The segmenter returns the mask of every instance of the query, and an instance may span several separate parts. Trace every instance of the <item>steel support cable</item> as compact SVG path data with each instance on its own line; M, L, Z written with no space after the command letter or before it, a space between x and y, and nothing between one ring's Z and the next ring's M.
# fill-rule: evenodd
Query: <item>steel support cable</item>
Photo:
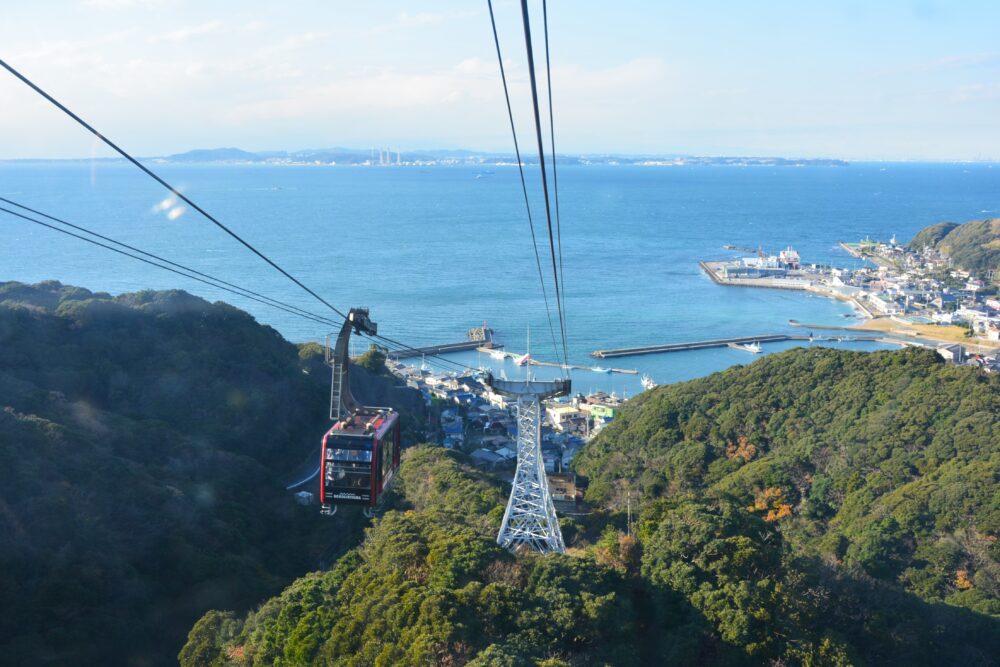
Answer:
M540 257L531 211L522 161L515 126L499 41L492 4L492 0L488 0L488 4L492 29L498 60L515 152L529 225L539 278L541 286L554 353L558 356L559 346L556 339L543 271L541 266Z
M0 196L0 201L14 206L94 237L180 269L245 293L241 296L251 295L264 300L269 304L310 319L339 327L341 323L314 314L295 306L259 293L197 270L192 268L111 238L65 220L38 210L4 197Z
M554 114L553 107L548 24L547 17L547 0L543 0L542 4L543 10L543 20L547 87L550 133L554 204L556 220L556 236L558 248L559 278L562 288L562 333L564 348L564 355L567 356L568 339L565 302L566 298L561 237L561 222L558 187L557 169L556 164L557 160L554 136Z
M139 254L134 254L36 219L30 216L0 206L0 211L122 255L224 291L327 326L340 326L342 323L303 311L292 306L187 267L100 234L14 202L0 196L0 200L108 242ZM461 369L471 369L470 367L433 355L429 355L441 361L428 363L444 368L448 368L445 364L451 364ZM404 344L384 337L377 337L403 349L419 351Z
M203 283L210 286L287 312L323 324L330 324L333 322L314 316L300 313L281 306L238 291L171 267L98 241L42 221L4 207L0 207L0 211L8 214L106 249L196 281Z
M256 255L338 315L346 319L347 316L248 242L171 185L89 124L6 62L0 58L0 65L95 136L100 140L172 193L176 197L183 201Z
M542 185L545 206L556 300L562 331L562 317L561 294L558 273L548 185L544 156L544 145L542 137L536 78L530 28L530 21L527 0L521 0L522 15L529 74L532 94L532 102L539 156ZM565 355L566 346L564 341L564 365L568 365L568 359Z
M347 315L338 309L276 263L162 178L98 131L92 126L29 79L1 58L0 65L29 87L83 127L89 132L184 202L275 269L339 316L346 319ZM469 367L442 359L442 360L465 368ZM122 254L128 254L113 248L108 248ZM99 245L103 245L84 238L82 239ZM68 232L52 227L58 231ZM199 279L199 283L207 281ZM212 285L222 289L220 285Z
M374 336L370 336L369 339L383 341L387 344L395 345L398 349L420 354L433 359L437 359L442 363L449 364L462 370L478 370L467 365L444 358L436 354L428 354L422 351L418 348L412 347L404 343L392 339L382 335L377 334Z

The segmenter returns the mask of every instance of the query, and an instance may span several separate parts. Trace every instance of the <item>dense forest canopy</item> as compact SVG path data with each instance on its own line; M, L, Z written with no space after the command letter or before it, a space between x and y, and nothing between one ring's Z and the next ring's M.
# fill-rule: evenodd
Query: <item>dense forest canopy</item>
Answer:
M644 394L627 406L618 420L585 449L576 461L577 469L590 478L589 497L596 502L620 506L628 489L649 500L688 494L734 497L777 526L796 552L850 568L912 592L929 601L941 601L1000 616L1000 381L971 369L945 365L932 351L919 349L871 353L800 349L767 357L754 364Z
M409 448L386 511L363 531L361 512L344 510L331 520L292 503L284 483L312 457L327 420L328 377L319 345L292 345L236 308L172 291L111 296L53 283L0 283L0 656L16 664L353 665L777 665L997 665L1000 647L1000 380L971 369L946 365L928 350L863 353L811 348L784 352L704 378L645 392L579 454L575 464L587 487L588 509L560 519L569 550L564 556L511 555L494 544L508 489L506 483L472 468L464 457L428 444ZM381 355L371 351L353 372L362 401L394 404L417 413L422 401L384 376Z
M191 624L209 607L244 609L346 549L360 533L360 518L347 514L332 520L319 518L315 508L298 507L284 489L287 475L314 456L326 422L329 379L318 346L296 347L240 310L221 303L212 304L179 291L107 295L50 282L37 285L0 283L0 540L0 661L15 664L172 664ZM395 390L362 372L362 391L384 398Z
M1000 461L1000 388L996 379L940 363L931 351L863 353L803 348L767 357L751 365L645 393L626 407L615 423L582 451L577 468L589 478L593 512L561 519L570 553L545 557L506 554L493 543L505 496L495 482L470 468L459 455L426 445L407 451L393 507L368 530L366 540L330 570L303 578L247 616L213 610L196 623L180 656L183 665L349 665L430 664L519 665L663 664L724 665L997 664L1000 648L997 582ZM630 493L640 518L626 527L625 500Z

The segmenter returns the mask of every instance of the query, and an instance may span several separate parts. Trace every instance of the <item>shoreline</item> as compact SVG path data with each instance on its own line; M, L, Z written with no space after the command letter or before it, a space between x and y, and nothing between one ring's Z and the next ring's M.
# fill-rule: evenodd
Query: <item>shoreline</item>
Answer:
M1000 343L995 344L990 341L936 335L928 327L941 325L914 325L897 322L889 316L875 315L871 309L854 296L844 294L832 289L817 286L806 280L766 278L752 278L730 279L722 278L712 267L710 262L700 261L699 265L715 283L722 286L767 289L781 289L807 292L848 303L862 316L862 322L848 326L822 325L816 328L838 329L848 331L876 331L885 335L898 338L901 344L961 345L976 353L988 353L1000 350ZM841 243L841 247L856 256L851 250Z
M799 291L804 291L851 304L855 311L866 320L879 319L878 315L874 314L869 307L853 296L841 293L829 288L818 286L807 280L766 278L737 278L733 279L721 278L712 266L712 262L700 261L699 265L716 284L724 286L737 287L780 289Z

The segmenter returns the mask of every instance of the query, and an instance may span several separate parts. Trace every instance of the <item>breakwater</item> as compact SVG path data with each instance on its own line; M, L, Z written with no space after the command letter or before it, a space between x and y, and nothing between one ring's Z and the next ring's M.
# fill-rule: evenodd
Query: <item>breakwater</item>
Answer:
M727 347L732 344L741 345L756 343L762 343L792 341L819 341L828 340L842 342L891 342L895 343L899 341L886 341L884 336L865 335L855 336L823 337L795 334L768 334L770 335L747 336L655 345L638 347L601 350L594 351L590 354L597 358L607 358L676 352L703 349Z
M478 348L490 349L495 348L503 348L500 344L487 341L464 341L464 342L398 350L391 350L388 354L389 358L398 360L401 359L419 357L423 355L433 355L474 350Z

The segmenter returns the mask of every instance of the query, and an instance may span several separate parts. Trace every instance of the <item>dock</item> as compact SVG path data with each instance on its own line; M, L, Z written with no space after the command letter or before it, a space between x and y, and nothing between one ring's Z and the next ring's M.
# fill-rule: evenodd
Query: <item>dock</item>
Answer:
M852 295L821 284L813 277L801 278L725 278L720 275L716 268L725 262L712 262L700 261L699 266L710 278L715 284L736 287L744 287L793 290L805 291L816 295L849 303L858 311L868 318L874 318L878 316L857 294Z
M532 358L528 360L528 365L532 366L565 368L569 370L590 371L594 371L593 367L571 364L562 364L558 363L541 361ZM638 374L638 369L610 368L606 369L612 373L635 375ZM522 357L522 354L507 351L503 351L504 356L508 358L514 359ZM481 347L476 350L486 353L497 351L491 348Z
M727 347L731 344L749 344L756 341L760 343L777 342L792 340L810 340L810 336L789 334L774 334L759 336L749 336L657 345L649 346L594 351L590 355L596 358L612 358L617 357L714 348Z
M590 355L597 358L608 358L685 351L714 348L729 347L759 343L794 341L819 341L828 340L840 342L884 342L884 336L865 335L853 336L822 337L794 334L772 334L768 335L747 336L647 346L594 351Z
M898 268L895 262L890 261L886 258L875 255L862 252L860 248L860 244L851 244L844 242L838 242L839 247L854 257L860 259L871 262L876 265L891 268Z
M502 344L488 341L463 341L465 342L438 345L416 348L410 348L399 350L391 350L388 354L389 358L396 360L417 357L424 355L435 355L480 349L489 350L503 348Z
M733 251L737 251L750 254L757 254L761 252L759 248L757 249L730 244L723 245L723 249Z

